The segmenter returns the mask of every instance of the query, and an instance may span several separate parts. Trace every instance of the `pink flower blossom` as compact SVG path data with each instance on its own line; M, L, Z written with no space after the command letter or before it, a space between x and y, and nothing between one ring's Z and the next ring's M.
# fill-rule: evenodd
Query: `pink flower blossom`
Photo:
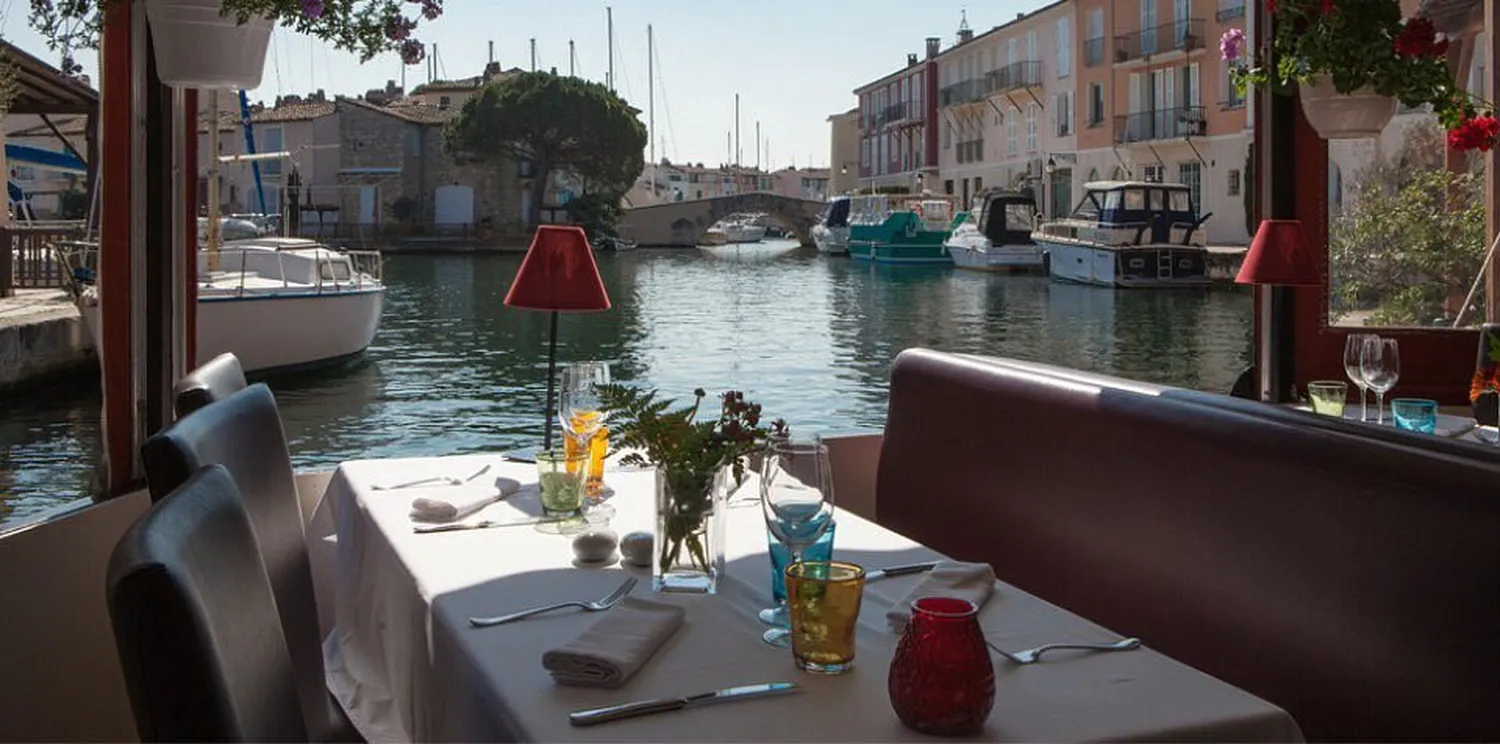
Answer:
M305 16L309 18L316 19L321 17L324 11L324 4L323 0L302 0L302 11Z
M1233 61L1240 58L1245 39L1245 32L1239 28L1230 28L1221 36L1220 47L1222 60Z

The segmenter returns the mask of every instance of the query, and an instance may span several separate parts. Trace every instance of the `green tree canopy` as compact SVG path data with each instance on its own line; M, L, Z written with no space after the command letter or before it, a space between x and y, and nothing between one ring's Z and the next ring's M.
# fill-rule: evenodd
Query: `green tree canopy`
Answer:
M634 108L602 84L544 72L526 72L505 77L486 86L469 98L458 115L448 124L446 142L450 152L499 167L511 160L529 159L537 171L531 183L533 222L542 204L550 174L561 169L582 178L587 192L618 200L643 172L647 133Z

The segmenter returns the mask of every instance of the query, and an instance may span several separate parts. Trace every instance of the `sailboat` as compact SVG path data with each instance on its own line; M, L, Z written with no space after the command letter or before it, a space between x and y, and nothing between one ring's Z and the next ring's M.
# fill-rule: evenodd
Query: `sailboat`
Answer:
M362 353L370 345L381 321L384 293L381 253L373 250L339 250L308 239L262 235L225 241L225 227L236 227L219 216L218 182L221 162L250 162L289 157L290 152L221 156L211 161L208 177L208 218L199 222L202 230L198 263L196 361L200 365L222 353L233 352L247 372L276 373L332 364ZM65 257L75 277L75 297L86 325L97 341L100 308L92 271L97 264L97 243L78 243ZM218 126L210 124L208 152L218 152ZM217 118L217 93L213 115Z

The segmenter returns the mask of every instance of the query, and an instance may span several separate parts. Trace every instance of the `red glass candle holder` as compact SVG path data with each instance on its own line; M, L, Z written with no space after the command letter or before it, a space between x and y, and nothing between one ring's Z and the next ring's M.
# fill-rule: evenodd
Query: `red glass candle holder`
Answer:
M978 606L969 600L943 597L928 597L913 601L911 619L895 653L888 676L888 687L891 704L903 724L917 731L931 735L954 736L974 733L983 727L992 709L995 695L994 669L977 618Z

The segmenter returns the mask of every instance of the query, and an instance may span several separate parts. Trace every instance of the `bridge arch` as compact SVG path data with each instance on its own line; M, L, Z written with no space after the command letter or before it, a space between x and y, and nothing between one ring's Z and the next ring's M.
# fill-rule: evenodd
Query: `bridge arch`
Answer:
M811 231L826 206L823 202L760 192L736 195L679 201L633 207L626 211L618 226L619 236L643 246L693 247L699 245L704 232L713 225L728 216L739 213L764 213L769 221L784 227L804 246L812 246Z

